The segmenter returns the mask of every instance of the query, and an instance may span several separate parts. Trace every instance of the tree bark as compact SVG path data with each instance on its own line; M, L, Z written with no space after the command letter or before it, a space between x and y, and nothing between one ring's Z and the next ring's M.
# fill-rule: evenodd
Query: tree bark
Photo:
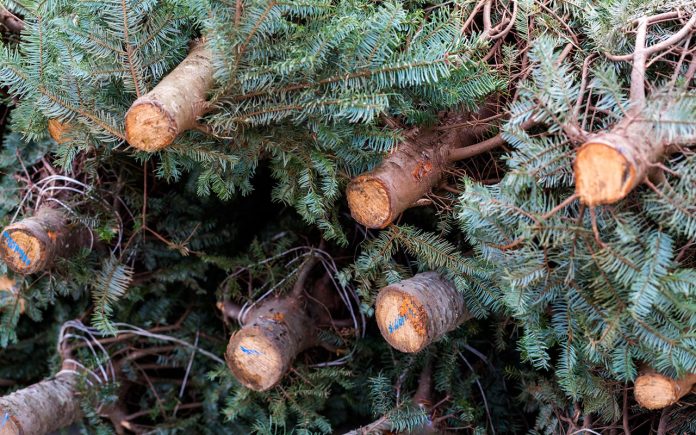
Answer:
M472 317L466 307L463 296L454 285L435 272L427 272L381 289L376 302L376 317L379 328L386 341L393 347L403 352L412 353L419 352L427 346Z
M676 403L693 389L696 384L696 374L690 374L683 378L676 380L652 371L641 375L635 380L634 391L636 401L644 408L653 410L660 409L670 406Z
M612 131L597 134L582 145L577 153L574 168L576 183L576 192L583 203L589 206L612 204L622 199L647 178L654 164L659 162L667 154L668 144L663 140L656 138L651 125L632 121L633 117L619 123Z
M371 171L356 177L348 184L346 196L351 213L356 221L369 228L378 229L384 228L393 222L400 214L413 205L439 183L445 172L454 161L475 156L491 150L506 143L498 137L477 144L478 137L489 129L486 123L476 127L466 126L466 120L475 125L476 121L473 116L469 115L454 115L444 123L443 127L452 124L455 128L441 128L421 131L417 136L402 143L384 159L378 167ZM484 119L496 113L496 104L491 98L474 117Z
M188 56L153 89L135 101L126 114L125 123L126 139L130 145L140 150L150 152L160 151L168 146L182 133L195 127L198 119L206 110L206 97L213 84L212 52L207 48L204 40L200 40L195 43Z
M316 336L313 322L307 314L301 298L294 296L278 297L262 302L259 307L249 311L247 323L231 337L227 348L226 359L228 366L236 378L246 387L258 391L266 391L276 386L290 368L296 356L304 350L316 344Z
M654 127L660 120L643 120L641 111L646 107L645 76L646 64L650 56L659 51L668 49L685 37L696 23L696 15L691 17L686 25L678 32L659 43L646 47L646 35L650 17L640 17L637 22L635 48L632 54L624 56L611 56L611 60L632 60L632 66L629 102L630 106L623 120L608 132L596 134L583 144L577 152L574 168L576 183L576 192L583 204L590 206L613 204L624 198L636 187L654 173L654 164L659 163L669 152L671 145L696 143L696 137L681 137L666 139L655 133Z
M0 24L6 28L10 31L14 33L19 33L23 30L25 25L23 21L4 7L0 5Z
M6 227L0 237L0 256L10 269L19 274L31 274L51 267L57 258L68 256L81 246L85 245L85 232L78 229L68 224L67 218L62 211L47 207L41 207L36 215Z
M80 400L75 394L75 387L78 378L73 372L62 372L52 378L13 393L0 399L0 435L40 435L56 431L73 423L81 418Z
M400 214L425 195L441 178L447 163L448 148L438 141L438 135L430 130L420 137L418 141L402 143L373 170L354 178L349 184L347 190L347 199L353 218L361 224L371 228L383 228L390 224Z

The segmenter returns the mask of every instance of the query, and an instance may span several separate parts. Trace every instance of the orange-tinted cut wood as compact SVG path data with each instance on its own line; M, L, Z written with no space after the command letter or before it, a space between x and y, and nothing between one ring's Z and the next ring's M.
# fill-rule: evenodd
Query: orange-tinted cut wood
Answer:
M657 373L648 373L639 376L635 381L634 392L636 400L641 406L647 409L661 409L676 403L691 391L696 383L696 374L691 374L681 379L676 380Z
M49 134L58 144L62 144L67 142L73 139L70 137L71 125L68 123L64 123L59 121L55 119L50 119L48 122L48 128Z
M353 180L349 185L347 191L347 199L351 213L354 219L361 224L369 228L382 228L389 224L393 218L391 208L389 193L381 181L367 176L361 176Z
M629 193L636 175L636 170L623 154L610 145L603 143L590 143L585 144L578 152L575 163L576 191L583 203L592 206L614 203L622 199Z
M187 57L154 88L149 92L136 100L126 114L125 121L126 140L132 146L142 151L151 152L159 151L172 144L178 135L195 127L198 119L205 111L207 95L213 84L212 54L203 41L197 41Z
M403 352L411 353L418 352L457 327L471 317L465 306L464 297L451 282L434 272L427 272L381 289L377 298L375 312L377 323L384 338L393 347Z
M266 300L246 315L246 324L230 338L225 356L229 369L241 384L255 391L266 391L278 385L286 374L298 354L316 342L314 324L307 314L299 299L291 297L279 297Z

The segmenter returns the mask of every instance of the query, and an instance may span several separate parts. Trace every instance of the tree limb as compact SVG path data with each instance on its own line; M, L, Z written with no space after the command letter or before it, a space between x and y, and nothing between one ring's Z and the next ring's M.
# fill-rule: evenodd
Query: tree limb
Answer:
M10 31L14 33L20 33L25 27L24 21L19 18L3 6L0 6L0 24L1 24Z
M647 48L645 52L646 56L650 55L667 48L679 42L689 34L696 24L696 14L693 15L682 29L670 37L665 40ZM605 56L612 61L629 61L634 59L634 53L623 55L613 55L609 53L605 53ZM643 22L647 25L650 21L650 17L642 17L639 22Z

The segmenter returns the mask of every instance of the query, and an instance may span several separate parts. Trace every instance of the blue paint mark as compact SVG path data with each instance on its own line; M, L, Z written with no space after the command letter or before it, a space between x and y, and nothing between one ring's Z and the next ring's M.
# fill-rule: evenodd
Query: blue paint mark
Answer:
M389 324L388 328L390 335L400 328L405 324L406 320L409 316L413 316L415 315L411 308L409 309L407 313L403 315L400 315L394 322Z
M31 262L27 255L24 251L12 238L9 233L3 230L2 236L5 241L7 246L13 251L19 255L21 259L28 267L31 263Z
M258 351L253 349L249 349L243 346L240 346L240 350L241 349L243 353L250 355L261 355L261 352Z
M1 425L0 423L0 428L3 428L7 423L10 417L9 413L6 412L3 419Z

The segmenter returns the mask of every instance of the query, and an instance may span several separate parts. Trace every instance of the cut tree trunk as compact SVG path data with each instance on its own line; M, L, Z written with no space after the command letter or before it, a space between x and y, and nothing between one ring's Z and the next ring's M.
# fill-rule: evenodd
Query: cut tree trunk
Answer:
M15 33L21 33L24 29L25 25L23 21L18 17L5 8L4 6L0 5L0 25L4 27L8 30Z
M228 366L236 378L246 387L258 391L265 391L277 385L291 366L296 356L304 350L316 344L314 323L306 313L301 297L292 296L288 297L278 297L261 302L259 307L249 312L246 324L232 336L227 347L226 358Z
M447 159L449 148L441 145L435 132L429 132L419 138L418 142L406 142L399 145L397 149L387 156L377 168L353 179L349 184L347 190L347 199L353 218L361 224L369 228L384 228L396 219L396 217L420 199L439 182L448 163Z
M574 165L576 184L576 192L583 203L589 206L612 204L624 198L648 177L654 164L659 163L667 153L668 144L661 140L656 140L648 124L625 121L618 124L612 131L597 134L579 148Z
M78 378L73 372L61 372L57 376L13 393L0 399L0 435L40 435L56 431L73 423L80 419L82 415L79 398L75 393L75 387Z
M466 126L466 121L476 124L471 115L454 115L442 125L452 124L459 126L451 129L426 130L403 142L385 158L379 166L371 171L353 178L347 188L346 196L351 213L355 220L366 227L376 229L384 228L393 222L402 212L411 207L439 183L445 172L454 161L472 157L491 150L506 143L496 138L476 144L478 137L489 128L485 123L478 127ZM495 104L488 102L476 116L482 119L495 114Z
M651 55L663 50L669 51L671 46L678 43L688 35L696 22L696 15L693 15L681 30L665 40L651 46L646 46L647 28L651 23L648 16L641 17L637 22L634 52L627 56L620 56L615 60L631 60L633 64L631 69L629 105L623 120L609 131L595 135L583 144L578 151L574 167L576 183L576 192L583 204L590 206L612 204L624 198L637 186L653 175L660 176L654 169L669 152L670 145L693 145L696 141L696 137L678 133L673 137L665 138L656 131L656 124L664 121L659 119L651 120L641 113L646 106L646 69Z
M464 298L454 285L435 272L420 273L414 277L386 287L380 290L376 303L376 315L377 323L384 338L391 346L403 352L413 353L418 352L450 331L455 329L464 322L472 317L465 305Z
M41 207L36 215L6 227L2 233L0 243L0 256L10 269L19 274L31 274L51 267L58 257L64 257L74 252L78 247L87 245L85 232L77 229L68 223L66 216L62 211L47 207Z
M212 54L202 39L195 43L188 56L153 89L135 101L126 114L125 123L126 139L130 145L142 151L151 152L160 151L168 146L182 133L196 126L198 118L206 112L206 96L213 84Z
M654 372L649 372L638 377L635 382L634 391L636 401L644 408L653 410L660 409L670 406L676 403L693 389L696 384L696 374L690 374L683 378L676 380Z

